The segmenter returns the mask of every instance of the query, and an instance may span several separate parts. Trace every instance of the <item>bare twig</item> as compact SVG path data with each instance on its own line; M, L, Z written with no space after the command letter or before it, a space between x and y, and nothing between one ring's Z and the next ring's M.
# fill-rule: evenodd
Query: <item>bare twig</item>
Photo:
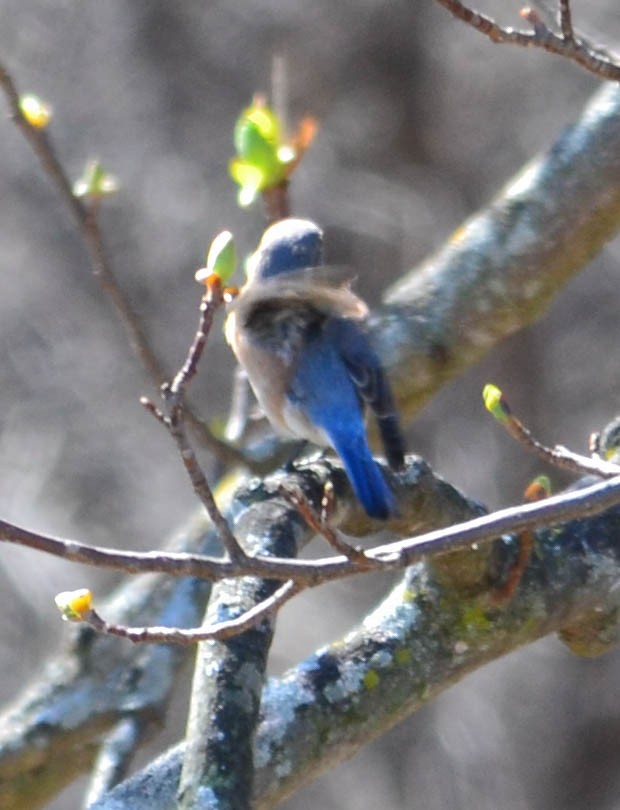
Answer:
M603 459L599 456L589 457L578 454L560 445L551 448L545 445L535 438L531 431L513 414L506 398L502 392L499 402L502 414L498 421L514 439L536 454L542 461L580 475L589 474L609 479L620 475L620 465Z
M242 562L246 556L217 505L208 482L187 435L185 427L185 397L188 385L196 374L199 361L203 353L215 314L224 301L223 289L218 277L214 276L201 302L199 326L184 363L171 384L162 386L162 395L168 407L168 416L145 397L140 401L167 429L177 446L180 456L191 481L194 491L201 501L214 525L218 531L223 544L232 560Z
M613 479L551 497L542 501L508 508L471 520L409 538L377 546L366 551L363 566L342 555L303 561L276 557L249 556L242 560L226 560L200 555L178 553L118 551L91 546L71 540L46 536L25 530L0 520L0 539L56 555L68 560L134 573L143 572L161 572L177 577L190 575L211 580L243 576L258 576L266 579L287 580L310 587L370 570L398 570L429 556L466 548L475 543L489 542L502 535L561 523L598 514L620 503L620 476Z
M164 395L170 405L174 408L184 403L187 388L197 371L198 364L203 354L207 339L213 324L213 320L217 311L224 302L223 289L219 280L210 284L201 302L200 309L200 319L199 326L185 360L181 368L175 376L172 383L164 388Z
M510 601L513 597L525 571L535 546L535 538L533 530L525 530L517 535L518 549L518 555L510 570L506 579L502 586L491 593L491 604L500 605ZM549 482L543 483L540 479L536 479L526 489L524 494L526 502L533 502L542 500L549 495Z
M354 546L347 542L339 531L328 524L313 508L299 487L295 487L284 484L279 487L280 493L300 514L310 529L323 537L336 552L343 555L363 569L366 556L363 550Z
M562 33L558 34L550 29L535 11L529 8L523 9L522 15L534 28L533 32L520 31L513 28L503 28L491 18L468 7L458 0L436 0L456 17L491 39L494 43L513 44L525 47L535 47L561 56L577 63L587 70L604 79L616 81L620 80L620 64L614 58L599 47L595 47L585 39L574 34L570 12L569 0L560 0L560 22Z
M502 586L491 593L491 604L498 606L503 605L512 599L521 580L535 546L534 534L530 529L520 533L517 538L518 546L518 555L516 560L511 568L505 581Z
M23 115L19 105L19 95L14 82L7 70L0 63L0 84L9 102L10 116L31 146L43 168L72 214L89 255L94 275L101 287L112 303L125 328L132 349L149 377L157 388L169 378L161 362L152 349L140 319L118 283L104 244L98 220L98 204L84 204L73 192L72 186L54 150L46 131L32 126ZM187 409L186 418L193 431L210 451L227 463L251 463L240 451L213 435L206 425Z
M138 317L119 286L108 258L103 242L97 219L97 207L86 206L73 192L72 186L56 155L46 131L32 126L23 115L19 103L19 94L11 77L5 68L0 64L0 84L8 100L12 119L32 148L43 168L73 215L90 257L94 274L105 293L109 296L127 331L131 345L151 379L159 386L167 377L158 359L152 351Z
M570 5L570 0L558 0L559 14L559 20L562 33L564 40L568 42L574 41L574 33L572 25L572 17Z
M186 629L163 626L133 627L107 622L94 609L84 616L83 621L102 633L127 639L133 642L190 644L212 639L226 639L248 630L263 620L272 616L288 601L302 590L302 586L289 580L283 583L271 596L236 618L216 623L212 625Z

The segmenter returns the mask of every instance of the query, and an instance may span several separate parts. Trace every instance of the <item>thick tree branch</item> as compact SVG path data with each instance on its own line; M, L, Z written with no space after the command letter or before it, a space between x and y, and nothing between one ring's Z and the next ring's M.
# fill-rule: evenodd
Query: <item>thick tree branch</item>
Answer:
M32 684L0 720L0 806L5 810L32 810L43 805L62 787L79 773L90 768L102 733L116 726L117 721L128 715L128 706L152 719L153 713L148 697L156 690L150 688L151 678L159 688L155 697L167 696L171 683L167 679L171 669L159 661L173 654L169 645L155 645L146 649L98 635L86 628L87 647L78 639L69 652L63 651ZM231 512L237 514L235 530L240 539L278 537L285 543L294 541L296 550L311 539L313 533L296 510L277 496L280 477L269 486L253 484L239 493ZM157 608L145 599L165 600L169 587L173 588L165 623L180 626L196 624L202 614L200 601L192 596L206 587L193 580L162 580L149 575L129 581L119 592L114 602L119 607L110 611L117 621L129 622L158 616ZM462 498L456 490L431 474L427 466L420 463L412 474L419 482L410 504L419 528L450 523L480 512L480 507ZM296 481L315 508L319 507L326 478L335 477L338 492L345 486L345 476L328 465L316 465ZM204 525L202 521L187 527L184 541L195 548L203 539ZM117 689L124 672L129 672L136 692ZM212 553L217 546L216 533L211 533L205 551ZM134 678L137 660L148 668L144 676ZM183 661L188 647L173 646L174 655ZM140 611L134 609L131 595L140 600ZM339 519L347 517L347 509L339 509ZM76 739L80 741L78 757L74 751Z
M553 530L541 530L536 535L537 554L532 558L514 598L506 608L492 606L488 592L454 588L454 581L446 582L429 563L412 567L392 592L364 622L343 639L316 653L280 678L269 683L264 694L255 754L257 807L272 807L306 782L343 759L476 668L520 646L554 631L586 624L586 615L597 628L581 652L599 652L619 640L620 560L620 511ZM169 752L93 806L91 810L117 810L130 805L135 810L172 810L183 745ZM514 542L505 537L500 550L508 548Z
M587 614L599 607L617 611L617 514L612 513L545 534L564 546L550 548L541 561L534 555L514 601L505 609L487 609L485 592L455 593L453 607L443 618L435 600L446 582L454 583L449 554L440 565L417 567L377 613L339 649L324 651L267 690L257 756L260 795L275 800L406 713L456 679L509 648L560 628L575 648L590 649L582 639L593 626ZM620 125L618 90L606 88L591 104L581 122L561 137L552 151L535 163L486 211L473 218L431 262L391 291L378 336L409 414L444 381L485 353L495 342L538 316L560 286L604 244L620 222ZM0 753L0 796L8 808L24 807L15 796L26 785L34 794L26 800L29 810L42 801L41 793L90 764L98 735L119 720L118 693L100 704L105 712L90 717L94 685L79 695L74 689L84 675L77 653L65 671L37 686L50 703L25 699L14 723L4 726L6 734ZM98 807L164 807L169 789L176 790L179 761L173 753L150 770L150 783L139 776L101 801ZM264 488L254 485L244 496L257 503L247 530L259 533L273 523L273 483ZM85 548L3 525L6 538L48 550L54 546L68 559L79 559ZM168 554L167 569L187 574L191 563L201 565L204 576L232 575L218 560ZM141 570L136 560L156 570L161 561L128 553L88 550L99 565L113 561L127 570ZM488 549L464 551L477 583L488 562ZM347 718L360 706L359 721L337 731L326 746L324 724ZM421 548L406 551L398 544L380 553L393 555L394 565L420 559ZM329 465L318 465L313 503L318 504L324 480L335 474ZM290 579L304 563L282 560L278 578ZM615 498L614 484L599 484L587 497ZM70 703L84 713L66 729L62 713ZM443 525L459 519L456 508L436 509ZM324 572L352 564L344 557L323 560ZM531 518L530 504L512 525L523 529ZM437 661L429 653L445 641L446 658ZM614 639L613 626L606 625L594 640ZM291 710L287 724L276 709L285 701ZM268 576L267 562L255 560L256 574ZM354 693L341 673L356 674L353 682L361 691ZM145 795L154 790L148 806L133 789ZM466 542L481 539L479 525ZM305 713L315 694L323 699ZM44 769L47 779L33 779L33 763L38 777ZM104 674L112 666L103 654ZM65 700L53 703L55 689ZM373 712L366 712L366 701L373 702ZM170 785L158 778L166 771ZM395 709L394 694L403 698ZM470 619L482 616L481 624Z
M577 123L564 131L546 153L530 162L488 206L465 222L435 255L394 284L385 294L385 309L374 318L375 338L390 373L401 408L407 417L412 416L444 383L481 358L494 345L542 315L560 288L584 266L620 228L620 87L604 86L591 100Z
M228 639L201 643L198 649L193 678L184 759L178 794L178 810L194 810L201 805L197 798L207 792L222 809L237 810L250 807L254 784L253 749L268 656L274 629L273 617L264 613L262 621ZM265 602L291 584L251 577L240 580L223 580L213 587L205 620L206 626L234 620L244 616ZM300 524L297 531L282 530L291 521L286 519L285 510L280 511L285 523L274 514L271 523L264 526L264 532L248 534L245 550L250 554L272 555L282 557L296 556L302 543L309 538L310 532Z
M89 738L99 739L103 722L106 728L124 714L125 702L114 704L120 695L114 686L110 693L113 702L81 700L79 686L84 678L87 685L92 676L86 659L86 672L81 671L80 657L71 667L64 656L59 662L53 683L46 674L38 689L40 696L34 703L26 696L18 713L19 722L0 723L7 731L0 750L0 783L8 796L19 793L17 774L30 773L32 759L27 753L34 738L38 739L37 768L66 768L66 764L60 755L65 744L73 747L76 736L83 741L83 751L93 753ZM454 598L470 599L473 592L490 605L487 624L490 631L498 613L492 598L508 577L513 564L515 542L506 540L500 546L501 553L497 557L497 545L477 545L476 521L466 549L436 557L428 564L434 580ZM296 511L276 496L281 478L270 485L258 487L255 482L245 491L241 492L234 510L239 513L235 530L242 539L246 532L255 537L261 537L275 531L285 538L294 538L297 547L311 536L311 531ZM480 508L462 498L448 485L431 475L421 462L411 474L418 479L418 487L410 490L410 510L404 517L408 529L417 520L419 528L462 520L468 515L479 514ZM579 556L585 542L594 556L593 564L602 565L602 560L594 555L594 549L607 553L600 543L611 543L612 532L618 532L617 512L606 516L572 523L562 532L552 531L547 534L557 540L558 546L549 557L550 562L566 558L569 569L574 555ZM297 481L315 509L320 505L324 483L317 472L334 477L337 492L346 485L344 476L336 475L325 462L312 466L308 476L299 476ZM585 610L586 602L581 602L569 589L564 592L571 615L562 626L573 626L571 642L575 648L585 647L582 639L592 633L592 622L586 622L582 628L572 622L572 612L580 606ZM105 679L92 686L104 696L108 676L111 687L118 682L118 672L110 654L98 655L98 678ZM33 732L42 717L59 717L57 732L51 726L48 732L49 748ZM556 595L555 571L554 567L541 573L541 581ZM65 719L63 715L68 700L81 707L77 719L72 713ZM395 561L400 556L402 545L392 544L390 554ZM77 769L88 768L90 759L70 761ZM15 810L25 805L7 800L6 807ZM577 493L589 501L592 496L590 488ZM27 807L31 810L38 804L29 795ZM504 636L509 628L500 623L498 632ZM339 508L337 516L341 521L348 515ZM609 569L610 576L617 576L617 570L612 565ZM537 567L540 554L529 565ZM527 571L522 582L527 582L530 575ZM96 638L95 644L102 644L101 636ZM120 651L129 654L126 644ZM572 526L577 535L568 534ZM548 632L557 627L551 623ZM607 482L597 487L610 487ZM156 651L169 649L157 646ZM553 610L561 608L559 601ZM60 759L51 756L56 751ZM607 628L606 637L612 638ZM584 565L590 565L589 556Z

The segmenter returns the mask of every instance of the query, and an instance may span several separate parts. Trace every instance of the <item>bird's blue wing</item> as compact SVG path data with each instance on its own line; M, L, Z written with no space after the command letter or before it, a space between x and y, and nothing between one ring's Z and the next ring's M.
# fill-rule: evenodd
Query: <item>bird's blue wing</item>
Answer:
M291 403L305 413L312 423L323 430L341 459L356 495L369 515L385 520L396 511L395 499L379 467L373 458L368 445L359 391L350 375L341 355L340 349L329 330L322 329L315 334L300 353L288 395Z
M355 320L340 318L330 318L325 325L325 330L330 339L338 348L340 355L348 373L361 398L372 410L376 418L389 465L395 470L403 467L405 449L396 406L386 374L365 330Z

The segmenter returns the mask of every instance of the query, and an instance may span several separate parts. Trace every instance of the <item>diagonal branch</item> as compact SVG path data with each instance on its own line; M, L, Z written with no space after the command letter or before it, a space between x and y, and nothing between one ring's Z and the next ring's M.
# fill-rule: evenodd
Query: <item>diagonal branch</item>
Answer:
M436 253L393 285L385 294L386 307L373 318L373 334L391 378L404 417L410 418L441 386L485 355L494 345L540 317L562 287L596 255L620 228L620 87L608 84L595 94L576 123L564 130L548 150L525 166L487 206L462 224Z
M0 63L0 86L7 98L12 119L32 148L43 168L57 190L74 219L89 256L94 275L103 291L111 301L126 331L131 347L153 384L158 388L168 380L169 376L159 358L152 349L143 326L137 313L119 284L105 247L97 215L98 205L85 205L74 193L70 182L54 150L46 131L32 126L23 115L19 103L19 95L13 80L4 66ZM214 455L229 464L252 463L243 454L231 445L217 437L188 408L186 417L194 432Z
M53 148L46 131L32 126L23 115L20 108L18 91L8 71L0 63L0 86L4 91L9 103L11 118L30 145L46 173L59 193L63 201L72 214L88 252L92 265L94 274L102 288L110 298L126 329L132 347L150 377L158 387L165 381L166 375L159 360L151 349L143 328L135 312L119 286L105 249L95 211L83 203L73 192L72 186Z
M183 464L187 472L195 492L217 530L230 559L242 563L246 555L216 503L213 493L187 434L185 425L186 407L185 401L187 389L195 375L217 312L225 300L225 295L219 276L214 275L201 301L199 326L182 367L175 376L171 384L162 385L162 395L166 403L168 414L164 413L155 407L151 401L143 397L140 401L158 420L167 430L175 442Z

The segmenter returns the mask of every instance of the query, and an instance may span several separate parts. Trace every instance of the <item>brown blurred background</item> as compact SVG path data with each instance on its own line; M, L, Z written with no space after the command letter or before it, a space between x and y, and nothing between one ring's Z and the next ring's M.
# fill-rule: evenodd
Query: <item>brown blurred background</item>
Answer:
M291 120L308 111L320 118L321 132L293 182L294 213L315 218L326 229L329 260L357 267L362 292L375 303L389 282L441 244L458 223L490 198L528 158L547 147L600 84L571 63L542 53L493 45L449 16L431 0L286 0L222 0L218 2L147 0L0 0L0 56L23 91L37 92L54 106L52 137L72 179L88 158L97 157L122 181L122 191L105 206L102 223L118 275L145 322L154 345L172 370L178 366L192 337L200 292L192 278L214 233L229 227L244 251L253 248L263 225L260 210L239 211L227 172L234 119L256 90L269 90L273 54L285 60ZM159 547L196 504L168 437L137 403L139 395L152 392L108 303L101 295L72 222L16 128L0 120L0 516L30 528L103 544L141 548ZM552 637L485 668L286 804L290 810L313 807L448 810L620 809L618 651L596 661L578 660ZM517 502L525 483L541 469L492 424L481 409L480 389L489 379L503 386L516 410L542 439L585 449L587 436L619 411L618 239L564 290L541 322L500 346L487 360L441 392L410 427L410 446L467 493L494 507ZM88 584L103 594L116 579L21 549L1 548L0 700L8 701L58 646L64 630L51 602L56 591ZM272 659L275 674L352 625L380 596L386 583L350 581L300 598L282 614ZM192 396L204 415L225 417L233 365L218 328ZM620 50L620 14L615 0L574 3L575 26ZM186 699L180 686L168 731L155 743L162 747L182 734ZM486 5L505 23L519 25L519 2ZM57 810L79 806L79 785L49 806Z

